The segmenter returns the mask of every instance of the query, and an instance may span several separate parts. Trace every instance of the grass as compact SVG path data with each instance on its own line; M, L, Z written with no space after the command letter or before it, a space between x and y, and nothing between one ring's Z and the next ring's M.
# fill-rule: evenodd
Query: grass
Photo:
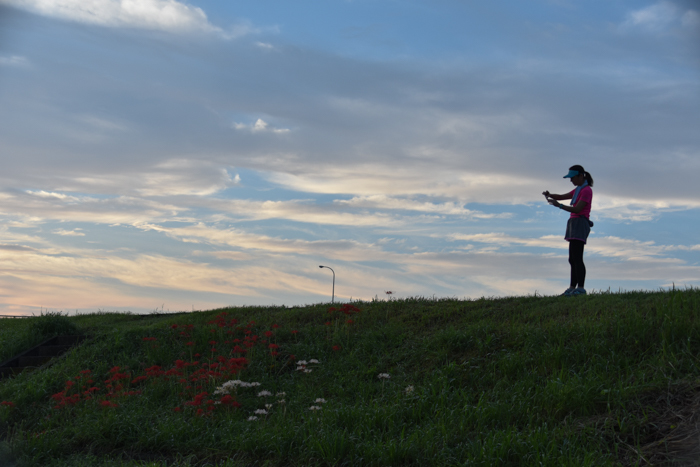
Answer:
M573 298L543 297L466 300L416 298L403 300L352 302L359 312L328 312L329 304L292 308L244 307L174 315L95 314L64 318L91 338L51 367L0 382L0 400L14 403L0 407L0 461L19 466L352 465L563 465L578 466L647 465L697 455L697 446L682 440L694 430L693 415L700 404L700 290L690 289L680 291L601 294ZM229 395L239 406L228 405L215 388L232 379L261 383L259 387L239 387ZM61 405L53 394L75 395L88 376L95 382L92 397ZM221 356L248 358L242 370L202 367L202 363L218 363ZM10 322L18 335L35 325L32 318ZM297 360L308 360L305 369L297 369ZM248 342L245 355L235 350ZM270 396L257 396L264 389Z

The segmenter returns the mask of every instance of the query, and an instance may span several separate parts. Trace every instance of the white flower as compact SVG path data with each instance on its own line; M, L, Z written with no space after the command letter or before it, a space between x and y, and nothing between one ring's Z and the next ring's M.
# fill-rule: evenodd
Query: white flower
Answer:
M309 409L309 410L314 411L321 410L321 407L319 406L311 406Z
M407 388L406 386L405 393L408 395L412 394L414 391L414 386L410 385Z
M254 413L258 415L266 415L269 413L264 409L256 409Z
M261 391L256 395L259 397L270 396L273 394L269 391L265 390Z
M248 383L248 387L254 387L259 386L262 384L258 382L250 382L252 383Z
M284 404L287 402L283 399L276 401L280 404Z
M286 396L286 392L278 392L276 395L276 397L282 397Z
M378 376L379 379L389 379L390 377L391 376L387 373L380 373Z
M251 416L246 420L250 421L254 421L258 419L259 418L255 416Z
M305 366L298 366L296 369L296 371L300 371L305 369Z
M299 365L307 365L307 361L303 360L300 360L296 362L298 366Z
M326 400L322 398L317 398L315 401L315 403L322 403L320 404L326 403Z
M265 404L266 409L268 409L268 410L272 408L274 406L271 404Z
M304 371L303 369L304 373L309 373L313 371L310 369L304 369Z
M317 364L320 363L317 359L311 359L310 358L309 363L313 363Z

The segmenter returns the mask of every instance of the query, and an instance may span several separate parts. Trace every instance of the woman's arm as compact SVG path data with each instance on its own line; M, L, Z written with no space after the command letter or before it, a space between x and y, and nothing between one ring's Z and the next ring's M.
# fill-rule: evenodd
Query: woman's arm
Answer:
M549 199L549 198L557 200L561 200L572 199L573 195L572 193L560 194L552 194L548 191L546 191L542 193L545 197Z
M586 207L588 203L586 201L580 200L573 206L568 206L561 204L557 202L552 204L568 212L576 214L580 213Z

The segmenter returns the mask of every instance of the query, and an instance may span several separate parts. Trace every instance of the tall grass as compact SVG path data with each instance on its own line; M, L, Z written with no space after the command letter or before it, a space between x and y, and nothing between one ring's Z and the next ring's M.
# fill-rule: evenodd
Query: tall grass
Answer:
M25 466L136 465L543 465L599 466L642 463L650 458L649 440L664 440L649 420L663 411L673 391L692 391L700 374L700 290L649 293L599 294L573 298L541 297L465 300L419 298L353 303L360 313L328 313L329 304L292 308L245 307L170 316L84 315L68 319L93 338L52 367L0 382L0 401L11 401L15 406L0 407L0 431L5 441L5 457ZM173 378L156 377L128 388L142 393L118 398L118 407L102 407L99 401L112 366L127 367L132 378L156 364L171 369L175 360L215 361L217 355L233 348L224 340L244 337L246 329L261 338L246 354L249 364L234 377L247 382L260 382L260 387L238 389L234 396L241 407L224 409L221 405L198 416L195 407L184 404L198 391L212 392L225 381L214 376L190 390ZM99 387L94 399L57 409L51 397L88 369ZM218 327L210 322L224 311L240 322L237 326ZM193 324L185 338L171 325ZM320 360L306 365L307 373L294 362ZM249 422L263 408L269 413ZM208 341L217 341L215 353ZM257 396L262 389L272 395Z

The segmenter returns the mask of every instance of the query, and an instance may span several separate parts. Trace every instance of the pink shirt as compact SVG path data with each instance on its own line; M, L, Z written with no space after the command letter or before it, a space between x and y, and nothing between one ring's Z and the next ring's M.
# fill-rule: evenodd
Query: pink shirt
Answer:
M582 210L577 214L571 213L570 217L573 218L583 217L588 219L590 215L592 199L593 194L590 186L585 186L580 190L578 198L575 204L578 204L579 201L584 201L587 203L583 210ZM569 193L573 196L575 189Z

